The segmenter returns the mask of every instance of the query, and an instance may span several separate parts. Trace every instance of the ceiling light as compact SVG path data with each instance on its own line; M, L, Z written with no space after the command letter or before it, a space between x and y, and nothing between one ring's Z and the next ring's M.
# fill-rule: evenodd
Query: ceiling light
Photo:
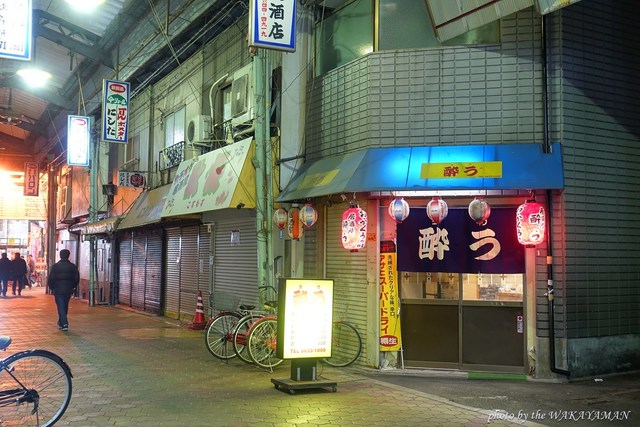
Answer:
M104 3L104 0L66 0L72 7L78 11L83 12L90 12L97 8L100 4Z
M45 85L47 81L51 78L51 74L45 71L39 69L33 68L27 68L23 69L19 69L16 73L23 78L28 85L32 87L41 87Z

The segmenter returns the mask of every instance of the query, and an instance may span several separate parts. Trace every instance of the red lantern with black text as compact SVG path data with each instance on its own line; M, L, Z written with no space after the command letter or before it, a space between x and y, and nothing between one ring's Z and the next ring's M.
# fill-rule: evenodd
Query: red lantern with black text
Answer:
M433 225L437 225L441 223L446 217L448 213L448 206L446 202L436 195L428 204L426 209L428 217L433 221Z
M292 239L296 239L296 240L300 239L303 235L304 229L301 221L300 220L300 213L298 208L291 208L288 213L287 231L288 235Z
M355 252L365 247L367 235L367 213L362 209L357 206L353 206L343 212L342 219L342 244L345 249Z
M409 204L402 198L392 200L389 206L388 211L389 216L397 223L401 223L409 216L410 210Z
M305 228L310 228L316 223L317 219L317 212L314 207L310 204L305 204L300 210L300 220Z
M533 246L542 243L545 237L545 212L543 206L533 200L527 200L526 202L518 207L516 214L516 220L517 236L519 243L528 246Z
M469 204L468 211L469 215L477 224L482 226L486 225L486 224L491 212L491 209L488 203L481 197L477 197Z

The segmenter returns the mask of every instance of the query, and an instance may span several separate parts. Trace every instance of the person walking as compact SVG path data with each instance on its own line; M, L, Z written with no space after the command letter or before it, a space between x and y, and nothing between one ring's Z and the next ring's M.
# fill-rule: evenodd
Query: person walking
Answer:
M5 298L8 288L8 283L12 276L12 262L8 257L6 252L3 252L0 258L0 295Z
M64 331L68 331L68 312L69 302L79 283L80 278L77 266L69 260L70 255L70 251L66 249L62 249L59 254L60 260L51 267L47 281L47 285L54 295L58 314L58 325L60 330Z
M12 265L12 294L16 296L16 286L18 290L18 295L21 295L26 279L27 272L28 270L26 262L21 256L20 252L15 252L13 260L11 261Z
M27 281L26 285L31 289L34 282L35 283L36 282L35 277L36 279L36 264L34 259L32 255L29 254L27 257L27 266L28 270L27 275Z

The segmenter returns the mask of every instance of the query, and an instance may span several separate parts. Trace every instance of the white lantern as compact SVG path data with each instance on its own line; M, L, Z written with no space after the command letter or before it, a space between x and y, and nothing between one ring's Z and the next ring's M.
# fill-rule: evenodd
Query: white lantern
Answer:
M316 223L317 219L317 212L314 207L310 204L305 204L300 210L300 220L305 228L310 228Z
M436 195L428 204L426 209L428 217L433 221L433 225L437 225L441 223L446 217L448 213L448 206L446 202Z
M477 197L469 204L468 211L469 215L477 224L482 226L486 225L486 224L491 212L491 209L488 203L481 197Z
M392 200L389 206L388 211L390 217L397 223L402 223L409 215L410 211L410 207L408 203L402 198Z

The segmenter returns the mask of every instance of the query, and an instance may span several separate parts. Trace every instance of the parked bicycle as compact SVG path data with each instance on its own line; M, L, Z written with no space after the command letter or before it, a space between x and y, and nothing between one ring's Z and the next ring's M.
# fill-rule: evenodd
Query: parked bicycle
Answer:
M72 389L72 374L67 364L57 354L44 350L37 349L18 352L0 360L0 426L53 426L62 416L66 410L71 399ZM0 350L6 350L11 343L11 337L0 337Z

